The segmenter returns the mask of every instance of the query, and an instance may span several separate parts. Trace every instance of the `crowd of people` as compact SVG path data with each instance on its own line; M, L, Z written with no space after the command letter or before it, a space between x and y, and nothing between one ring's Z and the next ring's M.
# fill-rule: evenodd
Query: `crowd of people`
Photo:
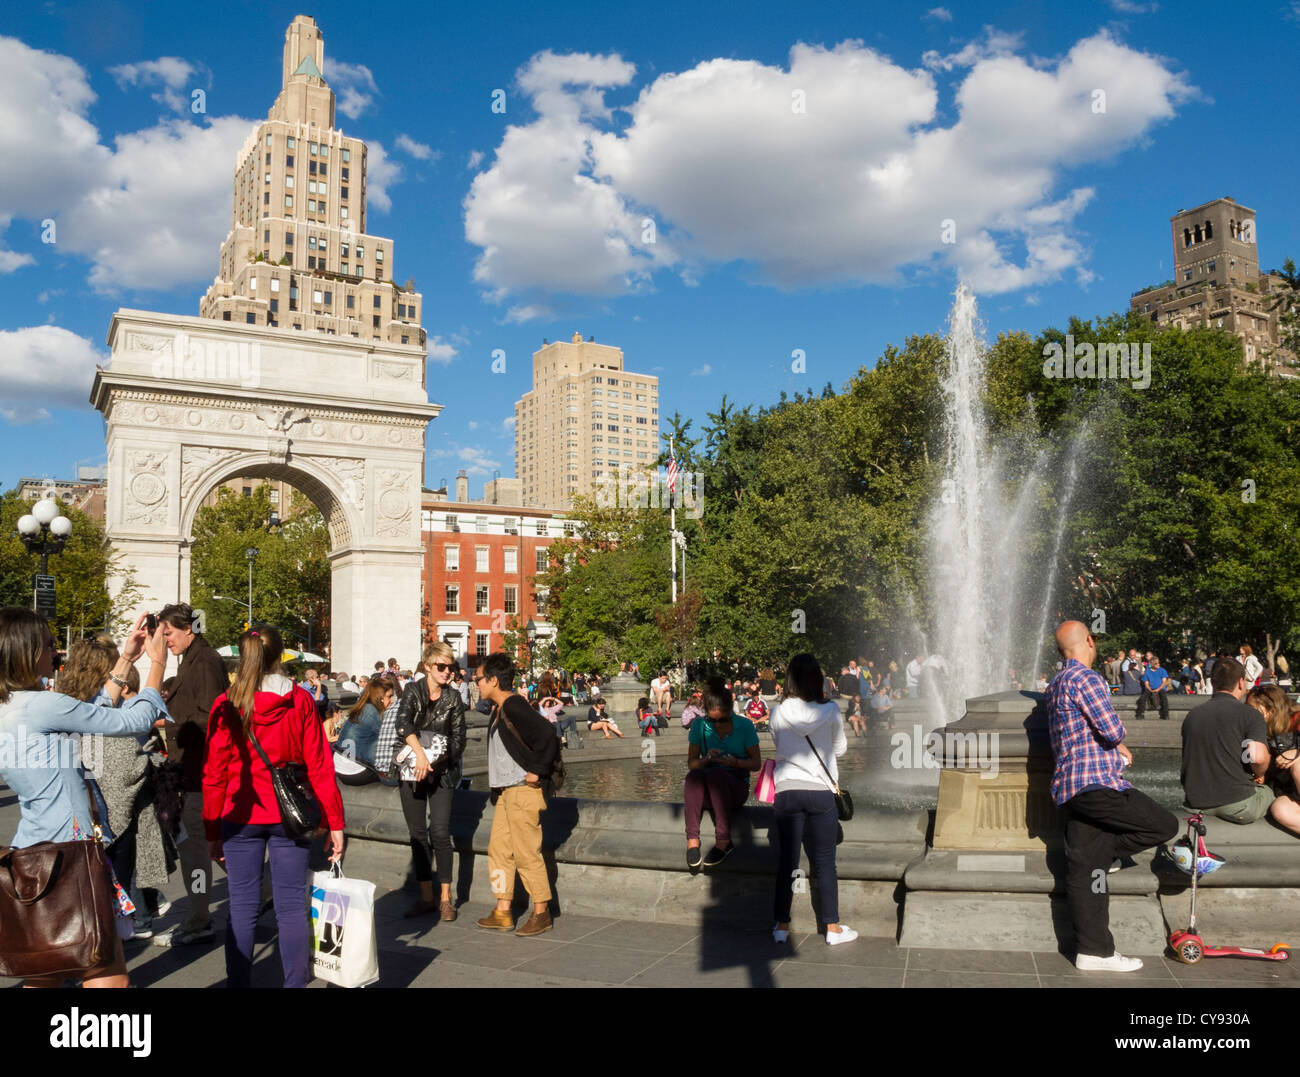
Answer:
M228 879L227 978L231 987L249 986L258 918L274 909L285 985L299 987L310 980L310 932L303 901L314 839L335 862L344 855L344 810L339 785L378 782L398 790L419 895L404 915L453 921L451 813L455 790L462 787L469 712L486 715L487 782L495 806L487 855L494 907L477 926L527 937L551 930L550 887L541 853L541 813L563 778L562 750L583 744L578 714L586 706L586 732L613 739L626 735L609 711L600 676L549 669L526 679L506 654L489 655L467 673L447 643L429 643L412 672L390 659L362 677L310 668L297 683L281 665L282 641L274 626L258 625L240 636L238 667L229 673L184 603L139 620L121 647L102 635L73 645L56 680L57 652L46 621L29 609L0 608L0 735L23 742L0 774L18 796L21 820L11 847L102 837L118 930L109 948L74 974L85 986L126 986L123 939L138 938L180 948L214 940L209 902L213 864L223 867ZM1172 840L1178 821L1123 778L1131 758L1112 694L1138 695L1137 719L1153 708L1165 719L1171 690L1209 695L1183 719L1181 780L1188 807L1243 826L1265 817L1300 836L1300 711L1290 702L1285 658L1269 669L1246 647L1180 663L1177 675L1135 649L1098 664L1096 644L1084 624L1066 621L1056 632L1061 664L1045 690L1055 765L1051 791L1065 824L1068 904L1076 931L1079 968L1127 971L1142 965L1114 949L1105 892L1094 880L1131 853ZM801 847L819 878L817 909L829 946L851 942L858 933L839 921L835 857L843 813L837 760L848 749L847 730L864 733L864 706L888 727L895 699L924 694L946 670L939 655L914 655L902 666L853 659L835 676L801 653L785 667L708 675L687 697L679 719L688 737L682 796L688 872L713 871L733 852L732 822L762 770L773 805L773 938L788 941ZM676 689L661 669L635 709L643 738L668 729ZM153 923L170 910L162 891L176 870L186 879L187 903L178 926L156 937ZM285 814L283 784L293 781L319 809L306 827ZM63 748L90 733L105 738L93 775ZM516 874L532 899L532 915L518 927L511 912ZM706 811L713 819L713 842L706 853L700 827ZM59 986L67 976L28 976L28 986ZM758 733L771 732L772 756L765 765ZM179 660L175 676L163 682L168 652Z

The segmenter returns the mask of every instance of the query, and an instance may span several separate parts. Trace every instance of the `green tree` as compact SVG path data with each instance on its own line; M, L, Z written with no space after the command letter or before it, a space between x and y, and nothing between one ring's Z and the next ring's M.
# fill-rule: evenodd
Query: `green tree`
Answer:
M49 570L56 580L56 615L53 627L57 638L63 642L70 627L73 639L98 631L107 631L120 639L129 628L128 615L138 604L141 594L132 569L109 547L102 524L70 505L61 505L61 512L72 521L72 532L62 552L49 558ZM21 499L15 489L0 498L0 604L32 607L35 574L40 570L40 556L27 553L17 534L17 519L30 512L34 501Z
M266 528L272 511L269 485L261 484L246 498L222 487L216 505L201 508L195 521L191 592L193 606L207 611L207 635L218 645L235 642L247 618L248 570L247 549L259 550L253 565L253 620L278 625L288 646L291 640L306 646L310 625L312 646L318 652L329 643L330 576L328 527L318 510L302 496L296 498L280 528L272 532Z

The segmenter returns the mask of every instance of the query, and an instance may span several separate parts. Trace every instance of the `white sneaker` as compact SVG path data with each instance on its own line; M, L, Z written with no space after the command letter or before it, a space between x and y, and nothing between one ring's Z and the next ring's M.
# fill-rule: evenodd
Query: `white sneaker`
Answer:
M1080 954L1076 956L1075 964L1077 969L1084 971L1100 971L1131 972L1143 969L1143 962L1137 958L1124 956L1117 951L1109 957L1102 957Z
M788 930L773 927L773 938L776 943L784 943L788 941L790 933Z
M854 941L859 937L857 932L853 929L846 925L841 924L841 929L839 933L826 932L826 943L829 945L839 945L848 943Z

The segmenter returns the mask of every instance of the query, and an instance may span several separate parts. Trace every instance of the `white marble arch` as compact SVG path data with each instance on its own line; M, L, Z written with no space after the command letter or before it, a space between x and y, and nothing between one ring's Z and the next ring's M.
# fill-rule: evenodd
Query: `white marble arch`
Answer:
M442 408L427 401L423 348L131 310L118 310L109 329L110 365L96 373L90 401L105 416L108 459L106 535L144 591L140 611L189 598L191 549L197 508L219 483L239 475L285 480L309 496L326 518L331 537L331 666L359 674L379 658L396 656L413 665L420 647L420 599L423 558L420 528L426 426Z

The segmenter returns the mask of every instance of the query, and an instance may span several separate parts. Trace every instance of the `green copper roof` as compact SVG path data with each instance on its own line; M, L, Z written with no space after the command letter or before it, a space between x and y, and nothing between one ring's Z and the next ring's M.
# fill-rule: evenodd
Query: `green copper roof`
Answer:
M323 77L311 54L307 54L303 59L293 75L305 75L319 78Z

